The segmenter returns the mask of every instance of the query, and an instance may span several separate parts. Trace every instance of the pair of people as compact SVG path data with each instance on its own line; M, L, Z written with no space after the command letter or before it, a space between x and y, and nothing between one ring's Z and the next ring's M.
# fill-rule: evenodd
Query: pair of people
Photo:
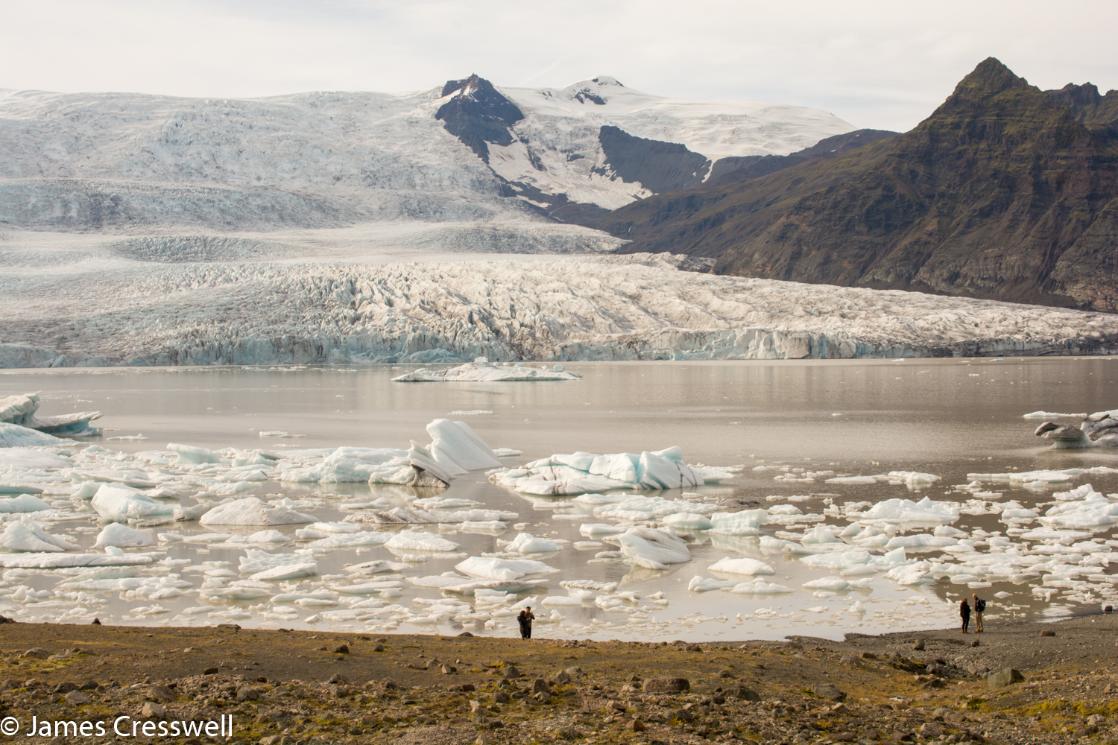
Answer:
M962 633L968 633L973 606L973 613L975 617L976 627L976 633L983 633L984 629L983 620L983 616L986 606L986 601L982 598L978 597L976 593L972 593L971 600L974 606L970 605L965 597L960 601L960 614L962 622Z
M530 639L532 632L532 623L535 617L529 605L518 614L517 619L522 639Z

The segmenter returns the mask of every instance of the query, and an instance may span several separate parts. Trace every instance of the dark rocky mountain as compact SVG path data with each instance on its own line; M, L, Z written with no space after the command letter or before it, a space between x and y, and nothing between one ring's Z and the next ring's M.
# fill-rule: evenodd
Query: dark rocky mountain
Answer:
M876 141L894 136L898 133L884 130L862 129L847 133L831 136L808 148L786 155L741 156L723 158L715 162L710 176L706 183L713 186L733 182L737 183L767 175L804 162L821 158L829 158Z
M446 129L474 151L485 163L489 161L488 144L508 145L514 140L509 128L525 117L520 109L497 90L488 80L473 74L465 79L447 81L440 94L444 97L455 94L436 111L436 119L443 121Z
M682 252L715 259L715 272L843 285L904 289L1118 311L1118 90L1102 96L1093 85L1072 85L1056 91L1040 91L993 58L983 61L930 117L906 134L883 138L826 158L815 157L758 177L749 177L749 168L722 174L717 167L706 185L649 198L614 211L603 224L616 234L633 239L627 250Z
M613 125L605 125L599 129L599 139L607 162L613 174L625 181L639 182L655 193L679 190L701 184L710 169L710 161L704 156L688 150L684 145L665 142L634 136Z

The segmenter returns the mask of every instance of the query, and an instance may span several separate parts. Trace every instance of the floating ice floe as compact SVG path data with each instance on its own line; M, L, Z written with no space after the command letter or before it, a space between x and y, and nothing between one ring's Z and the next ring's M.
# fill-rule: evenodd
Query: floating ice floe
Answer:
M539 577L544 575L557 573L559 570L543 562L529 559L505 559L493 557L484 557L472 556L458 563L454 568L459 572L470 577L487 580L498 580L505 581Z
M728 469L694 466L684 463L682 451L676 446L665 450L636 453L597 454L582 452L555 455L531 462L521 467L505 469L491 474L491 481L524 494L544 496L560 496L602 492L614 489L659 490L696 487L706 483L716 483L733 475Z
M1051 418L1072 417L1079 417L1084 420L1077 426L1050 421L1046 421L1036 428L1034 434L1052 441L1055 448L1061 449L1073 449L1093 447L1118 447L1118 409L1101 411L1086 415L1051 415ZM1030 415L1026 415L1026 418L1040 418Z
M464 422L436 418L426 428L433 441L426 448L413 442L409 449L343 447L332 450L295 451L283 454L276 466L277 478L282 481L305 483L354 483L393 484L419 487L447 485L456 477L471 471L500 467L501 463L492 449Z
M774 569L769 565L759 560L745 557L740 558L723 558L708 567L709 571L726 574L754 576L759 575L774 575Z
M825 479L825 483L832 484L855 485L869 485L881 483L893 485L902 485L912 491L924 489L939 481L940 477L934 474L910 471L891 471L884 474L845 476L838 476Z
M60 569L82 567L114 567L134 565L146 565L154 563L158 555L106 551L106 553L34 553L0 554L0 568L9 569Z
M421 368L394 378L394 382L480 382L484 383L501 382L567 381L581 379L579 376L565 370L559 364L548 368L526 366L521 363L500 364L490 363L485 357L479 357L472 362L450 368L438 369Z
M157 501L138 489L116 484L101 484L91 501L91 506L105 522L123 522L173 519L175 512L175 506Z
M927 497L917 501L900 498L887 499L872 505L869 509L859 512L847 512L848 518L862 522L878 522L899 525L917 526L928 525L946 525L956 522L960 515L960 508L956 503L934 501Z
M0 548L6 551L15 552L31 552L52 553L78 549L78 545L66 538L49 534L40 524L21 519L8 523L0 536Z
M104 527L97 536L94 547L100 548L111 546L123 548L128 547L143 547L153 545L157 542L151 530L137 529L115 522Z
M43 511L50 509L49 505L44 501L30 494L21 494L17 496L9 498L0 498L0 514L12 514L29 513Z
M63 444L63 440L52 435L45 433L17 424L0 422L0 448L52 446Z
M525 555L534 554L551 553L559 551L563 548L564 543L559 541L535 536L521 532L511 542L504 546L504 550L509 553Z
M384 545L388 550L398 554L429 553L450 553L459 550L458 544L439 535L427 532L417 531L405 531L393 535Z
M48 434L74 437L95 436L100 434L100 430L91 426L91 422L101 417L101 412L83 412L44 417L37 416L40 400L38 394L22 394L0 398L0 424L8 424L17 425ZM0 447L4 437L0 433Z
M684 563L690 560L690 552L685 542L672 534L651 528L635 527L611 539L619 544L622 558L639 567L656 570L666 569L668 565Z
M973 483L1002 484L1023 488L1033 491L1045 491L1087 476L1104 476L1118 474L1118 468L1106 466L1095 466L1084 468L1072 468L1055 470L1047 469L1030 471L997 473L967 473L967 479Z
M273 505L266 503L257 497L247 497L220 504L210 509L201 516L199 523L204 526L264 526L315 523L316 517L292 510L285 499Z

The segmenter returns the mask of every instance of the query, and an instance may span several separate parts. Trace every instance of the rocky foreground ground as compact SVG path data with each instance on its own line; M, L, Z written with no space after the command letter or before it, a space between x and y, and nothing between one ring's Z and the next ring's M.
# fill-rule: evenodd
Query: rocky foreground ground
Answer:
M802 637L786 642L644 644L495 638L337 634L228 627L190 629L13 624L0 625L0 717L15 717L26 732L33 720L103 721L110 729L106 737L8 737L7 741L116 742L111 727L116 716L156 721L232 719L232 742L271 744L294 743L586 743L1075 743L1118 742L1118 673L1113 665L1118 617L1101 614L1043 626L1023 624L965 636L954 630L851 637L843 643ZM206 738L137 738L128 742L205 742Z

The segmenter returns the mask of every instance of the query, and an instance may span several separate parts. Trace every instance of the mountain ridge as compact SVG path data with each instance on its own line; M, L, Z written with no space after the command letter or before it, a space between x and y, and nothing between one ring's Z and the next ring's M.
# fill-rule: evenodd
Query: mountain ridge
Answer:
M718 273L885 289L903 289L1023 302L1034 302L1118 312L1118 291L1113 282L1118 260L1118 91L1101 96L1093 86L1069 86L1057 91L1040 91L993 57L980 63L930 116L907 133L873 142L825 161L811 160L744 182L716 183L647 199L618 209L599 224L631 241L624 251L676 251L713 259Z

